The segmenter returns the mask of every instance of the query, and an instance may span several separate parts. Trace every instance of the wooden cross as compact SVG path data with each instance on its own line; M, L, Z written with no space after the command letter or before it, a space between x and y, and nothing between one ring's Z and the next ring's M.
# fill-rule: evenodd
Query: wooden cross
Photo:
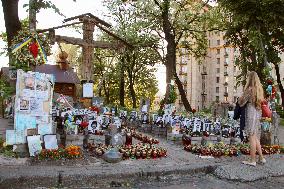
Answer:
M82 60L83 64L82 69L82 78L86 80L93 80L93 70L94 48L112 49L123 50L125 46L131 47L131 45L121 38L108 30L104 27L111 27L111 25L102 20L95 16L89 13L65 19L64 22L67 22L72 20L79 19L79 22L64 25L43 30L39 30L38 32L42 32L49 31L50 33L50 38L53 43L57 42L59 43L63 42L69 44L78 45L82 47ZM79 38L69 37L65 36L55 35L55 29L56 29L80 23L83 23L83 39ZM100 30L102 30L117 40L116 42L112 42L96 41L93 40L93 34L96 25Z

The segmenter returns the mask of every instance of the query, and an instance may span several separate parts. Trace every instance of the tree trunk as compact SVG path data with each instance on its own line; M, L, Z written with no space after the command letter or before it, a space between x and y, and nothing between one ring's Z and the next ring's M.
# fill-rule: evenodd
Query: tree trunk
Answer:
M282 107L284 107L284 88L282 84L281 79L279 68L279 65L276 63L274 63L276 74L277 78L277 82L281 95Z
M106 99L105 103L108 104L110 103L110 99L109 92L107 88L105 80L103 80L103 89L104 87L105 101Z
M169 98L171 80L173 79L173 76L175 76L175 81L178 86L178 89L181 96L182 101L186 111L191 112L192 110L185 93L181 82L178 77L177 73L176 72L176 47L177 45L175 41L175 37L173 29L172 29L169 17L169 5L170 5L169 1L165 1L163 10L162 14L163 24L163 30L165 34L165 38L167 42L167 51L165 64L166 68L166 79L167 85L165 97L165 103L167 103Z
M136 96L134 88L134 82L132 76L131 78L131 73L129 76L129 89L132 100L132 108L135 108L133 109L137 108L137 103Z
M192 109L190 104L187 98L186 94L184 90L183 85L178 76L176 72L174 73L175 75L175 82L178 88L181 98L182 101L186 111L191 112L192 112Z
M17 34L20 29L21 29L21 24L18 15L18 4L19 0L1 0L2 2L3 11L4 15L5 24L7 36L8 46L8 52L11 52L11 48L12 40Z
M119 91L120 97L119 95L120 102L120 106L125 107L124 96L125 98L125 90L124 86L125 87L124 72L124 65L125 61L123 56L122 60L122 64L120 70L121 68L120 73L120 84Z

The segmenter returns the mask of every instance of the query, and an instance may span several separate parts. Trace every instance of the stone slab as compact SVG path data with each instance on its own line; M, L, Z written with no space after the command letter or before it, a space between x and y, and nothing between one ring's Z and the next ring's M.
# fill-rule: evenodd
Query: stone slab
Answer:
M218 166L214 172L214 175L220 178L224 179L241 181L242 182L249 182L258 180L263 179L274 176L284 176L284 165L283 160L284 156L283 155L279 155L280 157L272 161L268 159L266 164L264 165L257 164L257 166L255 167L250 166L242 164L241 163L240 161L234 162L230 163L232 164Z

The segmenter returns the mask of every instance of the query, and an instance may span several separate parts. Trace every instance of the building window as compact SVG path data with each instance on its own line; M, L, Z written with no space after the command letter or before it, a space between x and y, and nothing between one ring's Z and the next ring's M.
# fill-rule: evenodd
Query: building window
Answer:
M234 97L234 101L236 104L237 100L237 97L235 95Z
M228 82L229 79L228 76L223 77L225 78L225 82Z
M225 54L227 54L228 55L230 51L230 48L225 48Z
M217 58L217 64L220 64L220 58Z
M237 93L237 87L234 87L234 93Z
M219 87L216 87L216 93L219 93Z
M226 72L228 71L227 67L224 67L224 72L228 73Z
M219 96L216 96L216 102L219 102Z
M229 64L229 58L227 58L229 57L225 58L225 64Z
M234 66L234 72L236 72L236 66Z
M217 73L220 73L220 68L218 68L216 69Z
M216 83L219 83L220 81L220 77L216 77Z
M225 103L226 102L228 102L228 97L226 95L224 98Z
M188 72L187 71L187 67L186 66L182 66L181 68L181 72L184 73Z
M220 54L220 49L217 49L217 54Z
M220 40L217 40L217 46L221 45L220 44Z
M228 87L225 87L225 93L228 93Z

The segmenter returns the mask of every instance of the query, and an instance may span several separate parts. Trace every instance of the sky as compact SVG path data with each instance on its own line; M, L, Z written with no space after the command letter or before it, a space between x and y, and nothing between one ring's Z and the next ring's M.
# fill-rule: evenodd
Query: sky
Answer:
M106 9L107 8L103 7L102 0L78 0L75 2L72 0L51 0L67 18L75 16L86 13L91 13L96 16L106 21L109 21L106 15ZM37 15L37 29L44 29L56 26L62 25L63 23L64 17L57 14L51 9L41 10ZM163 95L165 92L166 79L165 75L166 71L164 65L157 65L156 67L158 71L155 74L157 78L159 90L158 95ZM82 37L80 33L75 32L74 29L69 28L60 29L56 30L56 33L60 33L60 35L70 36L75 37ZM23 9L23 4L28 4L29 0L19 0L19 18L22 19L28 17L28 13L24 7ZM1 0L0 2L1 7L0 14L0 33L5 31L5 26ZM7 66L8 58L3 55L0 58L0 67ZM48 64L54 64L54 61L53 57L48 57ZM0 47L1 49L5 47L5 43L0 38ZM56 52L56 47L54 47L52 52Z

